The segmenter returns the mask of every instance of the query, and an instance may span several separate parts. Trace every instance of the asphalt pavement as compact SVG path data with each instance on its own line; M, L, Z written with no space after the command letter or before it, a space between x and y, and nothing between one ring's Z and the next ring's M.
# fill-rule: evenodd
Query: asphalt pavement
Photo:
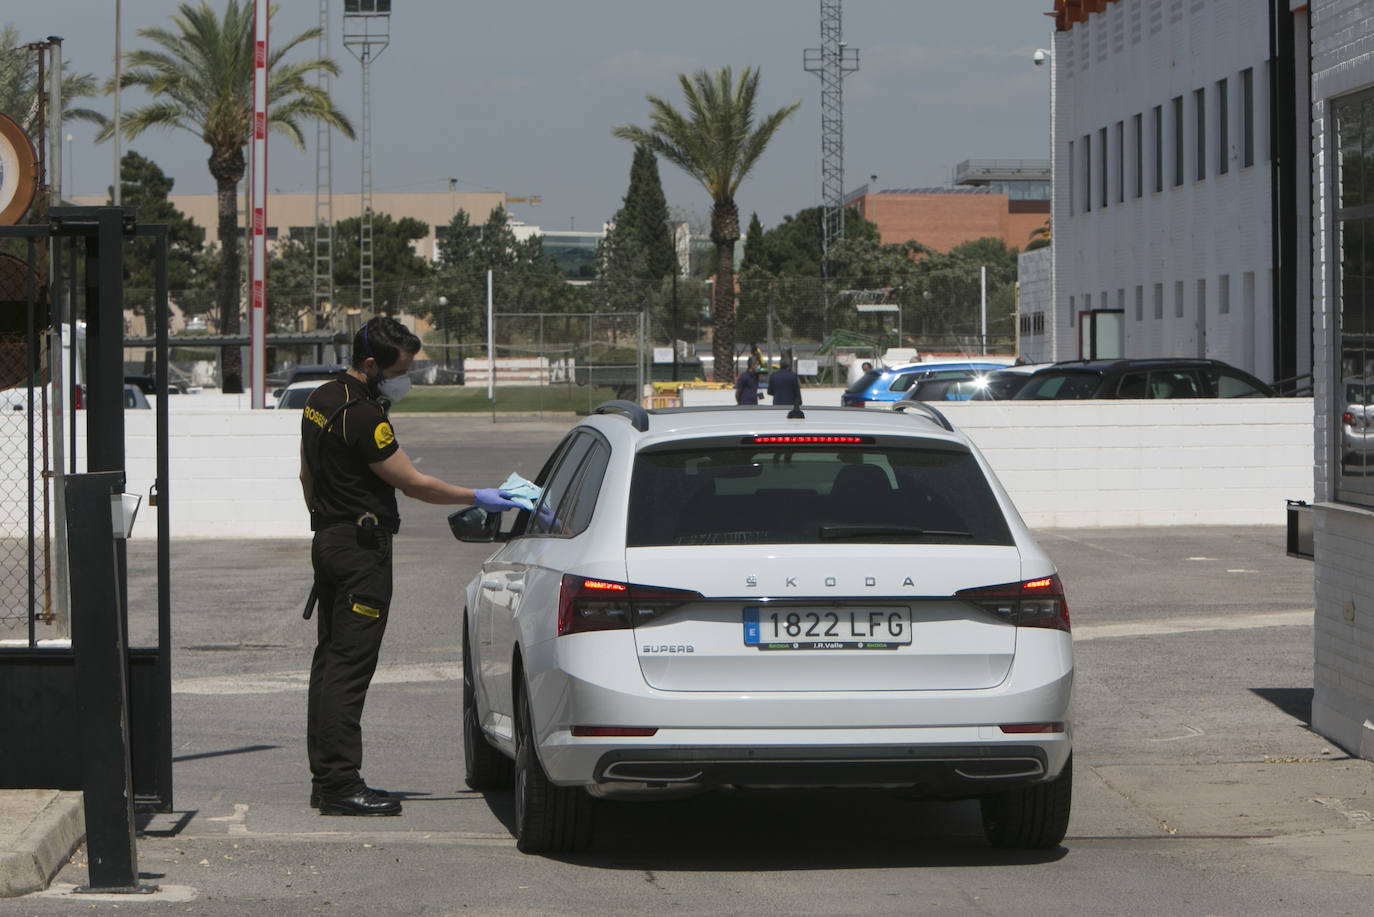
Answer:
M144 819L138 845L143 880L161 890L144 898L74 896L87 877L77 794L0 792L0 895L50 888L0 903L0 915L147 910L202 914L600 914L683 913L1218 914L1367 913L1374 866L1374 763L1354 758L1310 730L1313 565L1285 555L1281 506L1271 527L1049 530L1036 533L1060 569L1068 597L1077 653L1074 812L1063 848L1042 855L993 851L982 840L975 803L923 803L879 794L718 793L679 803L605 805L593 850L576 857L526 857L513 848L509 793L477 794L463 787L458 721L460 591L486 552L450 538L443 509L406 502L397 548L395 609L364 722L368 781L403 794L406 813L399 819L322 819L307 806L303 694L314 628L299 619L310 578L306 541L183 541L173 544L174 813ZM398 436L422 469L450 480L487 487L514 470L531 477L571 420L398 417ZM131 642L146 644L154 633L153 544L135 541L130 550Z

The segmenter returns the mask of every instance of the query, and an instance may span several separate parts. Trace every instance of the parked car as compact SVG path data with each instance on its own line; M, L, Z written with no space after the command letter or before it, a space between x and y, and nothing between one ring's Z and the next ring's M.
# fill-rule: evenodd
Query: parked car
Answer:
M841 394L841 406L854 407L863 407L870 404L880 407L891 407L892 403L900 401L908 390L920 380L934 378L936 373L945 373L1000 369L1007 365L1006 361L970 359L953 361L934 361L868 370Z
M156 395L156 380L154 375L124 375L124 383L135 385L146 395ZM175 383L169 382L167 387L169 395L181 393L180 386Z
M1271 387L1251 374L1217 360L1186 358L1161 358L1156 359L1084 360L1059 362L1036 372L1015 396L1016 400L1207 398L1253 397L1274 397Z
M1374 398L1374 381L1359 377L1346 377L1342 382L1346 407L1342 414L1342 443L1341 458L1342 464L1364 464L1374 449L1374 414L1370 410L1370 405Z
M347 366L343 364L302 364L291 368L288 374L284 385L272 391L273 395L279 398L284 391L294 383L313 380L326 381L332 379L339 373L347 370Z
M999 847L1050 848L1061 843L1070 813L1073 660L1068 611L1059 577L973 443L931 406L917 403L889 412L806 407L804 418L770 406L646 410L631 402L609 402L572 428L534 479L542 490L533 509L516 513L507 531L501 516L468 506L448 520L459 540L498 544L465 591L462 615L464 764L468 786L485 791L514 785L516 843L525 852L574 850L589 842L598 797L653 799L719 788L873 788L929 798L978 798L988 841Z
M1035 371L1050 364L1020 364L1001 368L996 370L956 371L921 378L906 393L903 400L929 401L1008 400L1015 395Z
M326 383L330 379L309 379L311 380L294 382L286 386L276 400L275 409L292 409L299 410L303 409L310 394L317 388Z
M123 386L123 404L126 409L130 408L139 409L150 409L151 405L141 388L137 385L126 382Z

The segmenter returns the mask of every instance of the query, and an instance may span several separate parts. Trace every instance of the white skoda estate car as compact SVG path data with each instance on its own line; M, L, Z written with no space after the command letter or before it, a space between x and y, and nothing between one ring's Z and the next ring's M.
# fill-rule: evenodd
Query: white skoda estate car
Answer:
M589 843L597 797L673 795L716 788L880 788L936 799L979 798L987 840L998 847L1047 848L1062 842L1070 815L1072 650L1068 612L1059 577L977 449L933 407L910 401L897 413L825 408L728 407L648 411L630 402L609 402L573 428L540 471L541 501L501 532L501 518L473 507L454 512L449 524L460 540L500 542L465 595L463 724L467 784L477 790L514 786L518 847L525 851L569 851Z

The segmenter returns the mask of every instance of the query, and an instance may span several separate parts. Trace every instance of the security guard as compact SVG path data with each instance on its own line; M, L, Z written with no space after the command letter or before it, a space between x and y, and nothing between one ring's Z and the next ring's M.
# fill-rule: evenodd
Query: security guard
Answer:
M400 800L366 785L360 775L362 754L360 722L368 687L374 673L392 596L392 539L400 526L395 490L422 501L437 504L475 504L495 513L519 507L498 490L460 487L419 472L396 440L386 409L409 389L408 369L422 344L401 322L378 316L366 322L354 338L351 367L312 392L303 411L300 478L311 515L314 586L306 614L318 603L317 640L309 681L307 743L312 779L311 803L324 815L400 815Z

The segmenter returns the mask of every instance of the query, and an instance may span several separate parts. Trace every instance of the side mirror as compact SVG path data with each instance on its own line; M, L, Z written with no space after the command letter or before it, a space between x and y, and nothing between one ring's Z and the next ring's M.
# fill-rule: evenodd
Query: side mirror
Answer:
M477 506L469 506L451 513L448 517L449 527L455 538L460 541L474 543L483 543L502 542L508 540L509 534L501 531L501 514L488 512Z

